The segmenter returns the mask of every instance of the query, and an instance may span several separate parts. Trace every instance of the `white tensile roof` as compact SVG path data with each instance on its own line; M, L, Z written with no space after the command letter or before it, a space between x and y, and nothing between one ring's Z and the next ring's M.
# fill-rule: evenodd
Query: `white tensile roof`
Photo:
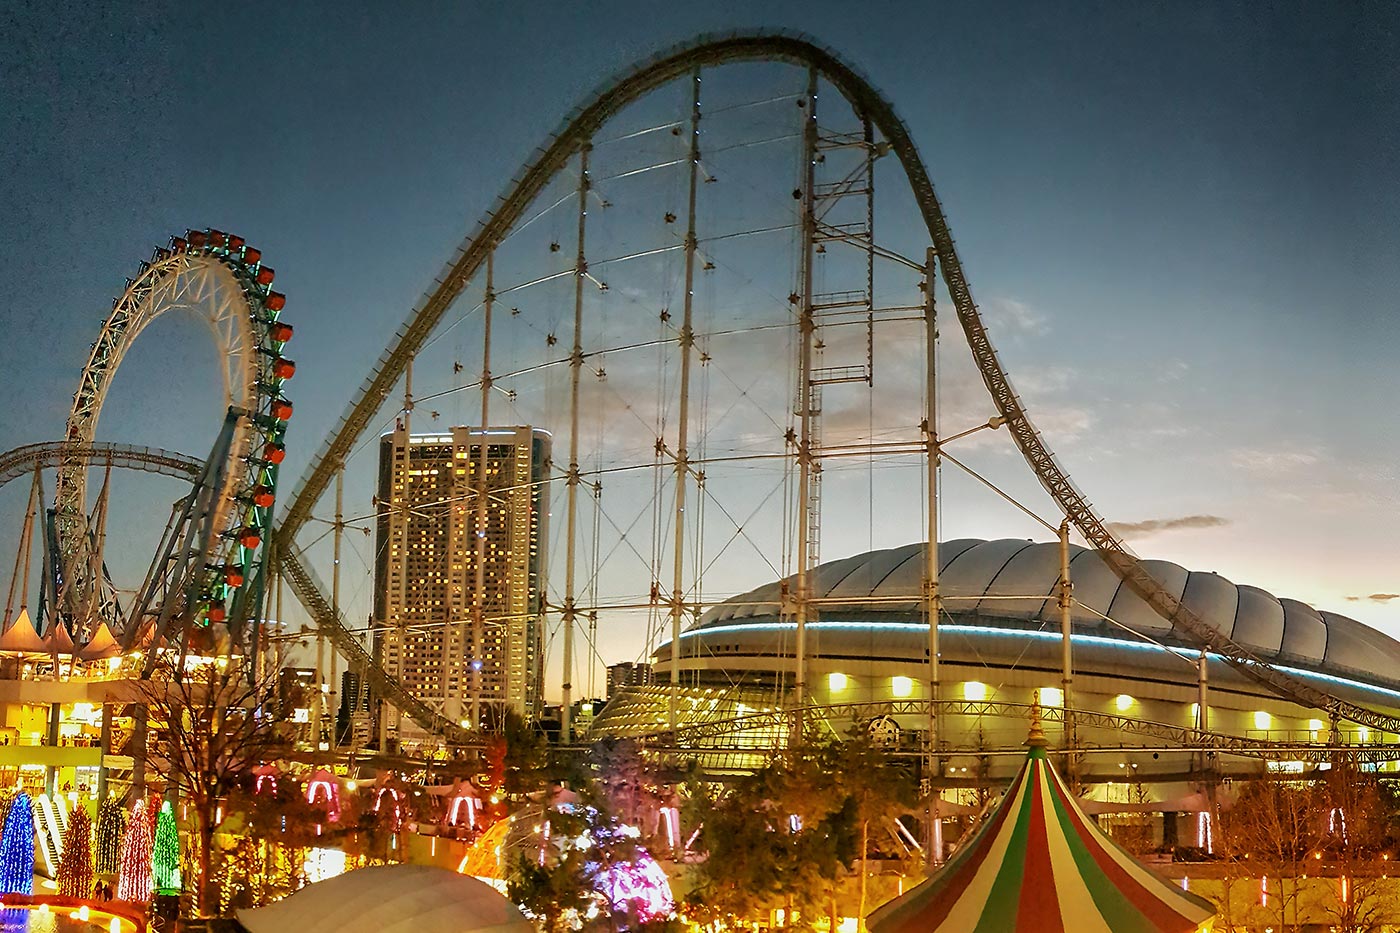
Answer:
M251 933L496 933L534 933L534 925L496 889L474 878L441 868L417 865L387 865L359 869L309 886L285 899L266 907L239 911L236 919Z

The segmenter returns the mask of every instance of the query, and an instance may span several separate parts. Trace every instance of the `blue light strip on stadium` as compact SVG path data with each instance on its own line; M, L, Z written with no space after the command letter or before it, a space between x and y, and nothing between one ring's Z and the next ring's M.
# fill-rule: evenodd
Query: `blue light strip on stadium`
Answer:
M1192 662L1200 654L1198 649L1172 647L1095 635L1071 634L1072 643L1154 652L1170 652ZM1400 700L1400 691L1339 676L1285 665L1270 665L1281 671L1307 679L1322 681L1372 692L1393 700ZM1057 632L1001 628L981 625L946 624L939 627L942 633L961 633L1006 637L1020 637L1059 642L1062 636ZM816 621L807 624L808 630L872 630L917 633L926 633L929 627L924 623ZM755 622L722 624L681 633L681 640L704 635L746 632L795 630L796 624L792 622ZM1210 652L1207 658L1217 661L1225 661L1221 654Z

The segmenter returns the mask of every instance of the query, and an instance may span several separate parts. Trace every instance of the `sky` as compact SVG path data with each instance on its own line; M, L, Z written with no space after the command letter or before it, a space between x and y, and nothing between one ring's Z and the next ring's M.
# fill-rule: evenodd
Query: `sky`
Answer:
M206 224L240 233L263 250L288 298L299 372L289 392L297 404L283 489L289 489L394 331L460 241L537 146L592 89L655 51L702 33L763 27L805 31L862 69L908 123L941 196L975 295L1027 408L1077 483L1138 553L1220 573L1400 633L1397 437L1400 259L1400 18L1389 4L1074 4L636 4L426 4L53 5L19 2L0 11L7 49L0 59L0 274L9 285L0 304L9 339L0 342L0 449L59 436L86 352L126 275L170 234ZM98 435L204 455L217 429L217 363L198 322L161 319L124 361ZM116 523L135 553L149 554L177 487L125 478ZM1038 531L950 479L944 537L1034 536ZM1020 460L981 437L967 449L999 483L1036 495ZM860 534L823 538L826 559L909 539L873 520L870 504ZM0 489L0 567L14 554L25 489ZM601 633L604 662L645 657L636 628ZM761 566L718 582L725 593L763 582ZM838 522L850 490L834 479L826 503ZM965 368L949 404L977 396L975 377ZM367 600L367 576L357 574L350 599ZM888 346L894 369L916 364Z

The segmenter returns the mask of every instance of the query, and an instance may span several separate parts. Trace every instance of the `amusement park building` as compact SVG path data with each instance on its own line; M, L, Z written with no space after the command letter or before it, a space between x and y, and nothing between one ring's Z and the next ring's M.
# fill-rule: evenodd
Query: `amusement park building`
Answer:
M944 774L970 780L1004 780L1018 764L1025 723L1020 714L992 709L997 704L1029 704L1036 693L1046 706L1061 706L1060 545L1025 541L960 539L941 544L940 699L947 701L987 701L991 706L944 706L939 745L946 752ZM1118 717L1077 728L1086 782L1122 780L1124 773L1160 781L1182 781L1199 772L1201 759L1182 732L1197 725L1201 653L1120 581L1094 551L1071 546L1073 682L1071 708ZM928 630L922 598L923 544L855 555L818 566L811 575L815 621L808 622L808 688L812 703L829 707L832 722L877 719L906 749L920 747L928 715L910 712L927 691ZM1400 710L1400 643L1356 620L1166 561L1146 560L1141 564L1189 608L1267 662L1317 687L1362 706L1392 713ZM795 668L795 624L781 609L792 579L762 586L713 608L680 637L680 727L779 708L789 695ZM1211 653L1205 659L1208 730L1240 738L1290 743L1301 749L1328 740L1367 745L1372 758L1393 737L1342 721L1333 729L1323 713L1288 702ZM630 691L603 711L594 732L637 735L664 731L669 714L672 645L666 643L655 653L657 686ZM1209 759L1213 771L1246 774L1264 770L1262 758L1221 752ZM1271 768L1297 772L1303 764L1274 753ZM757 731L732 733L735 744L762 741Z
M381 437L375 577L376 650L387 670L417 696L457 720L468 714L478 684L482 708L507 707L531 718L540 714L543 659L539 627L548 505L545 478L552 440L547 432L524 426L486 430L456 426L448 432L410 435L402 428ZM482 555L481 644L474 644L478 547L476 498L483 435L486 440L486 502Z

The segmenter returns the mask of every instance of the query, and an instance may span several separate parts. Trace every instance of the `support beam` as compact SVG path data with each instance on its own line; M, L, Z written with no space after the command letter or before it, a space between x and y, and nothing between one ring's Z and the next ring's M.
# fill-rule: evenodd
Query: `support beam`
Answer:
M469 673L471 687L469 728L475 731L481 729L481 710L485 633L485 563L486 559L489 449L487 432L490 424L490 399L493 383L491 368L491 339L495 298L494 281L494 249L486 256L486 277L484 303L483 358L480 380L480 418L478 427L480 438L474 490L474 506L473 579Z
M699 138L701 74L698 68L692 73L687 223L684 245L685 266L682 324L678 341L681 359L676 449L674 457L673 574L670 611L671 621L671 692L668 705L668 725L673 732L678 726L681 655L681 631L684 608L685 508L689 471L688 452L690 387L694 340L693 319L694 275L697 250L696 211L700 153Z
M589 161L591 142L585 142L580 145L577 226L577 248L575 271L574 336L570 362L570 455L566 488L566 554L564 603L562 616L563 630L563 672L562 676L561 741L568 742L572 737L572 686L574 642L576 615L577 556L576 551L578 486L580 482L579 459L580 387L584 358L582 342L584 284L588 274L585 246L588 195L590 190Z
M799 345L796 404L799 426L797 442L798 480L795 573L795 591L792 596L796 628L794 706L800 708L808 703L807 662L807 628L809 605L809 535L811 518L809 514L813 481L813 391L812 378L815 330L813 285L814 273L816 221L814 197L817 135L817 70L811 67L808 72L808 84L804 99L802 216L803 252L801 266ZM800 740L801 722L799 718L794 725L794 740Z
M1070 551L1069 546L1070 520L1066 517L1059 527L1060 577L1058 585L1058 603L1061 634L1061 675L1062 707L1065 711L1063 726L1063 743L1065 755L1066 775L1073 789L1077 779L1077 738L1074 721L1072 641L1072 620L1073 592L1070 571Z
M935 298L937 267L936 251L931 247L926 252L924 287L926 354L925 415L922 427L926 449L927 540L923 573L923 607L928 627L927 701L928 705L925 775L927 786L924 790L931 802L927 852L930 864L937 865L942 863L942 834L941 817L937 811L938 790L934 783L939 771L939 712L940 708L939 629L942 605L939 576L939 483L940 453L938 432L937 349L938 334Z

